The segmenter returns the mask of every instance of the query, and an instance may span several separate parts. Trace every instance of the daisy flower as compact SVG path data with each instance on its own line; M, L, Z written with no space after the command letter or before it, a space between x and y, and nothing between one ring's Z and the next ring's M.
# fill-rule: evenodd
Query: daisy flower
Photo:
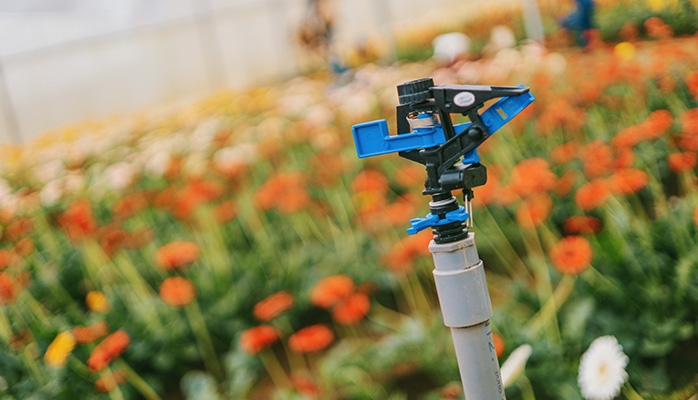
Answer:
M624 370L628 363L628 357L622 351L622 347L618 342L616 338L612 336L605 336L597 338L593 341L588 349L582 356L579 368L578 383L583 397L588 400L610 400L616 397L621 391L621 387L628 377L628 373Z

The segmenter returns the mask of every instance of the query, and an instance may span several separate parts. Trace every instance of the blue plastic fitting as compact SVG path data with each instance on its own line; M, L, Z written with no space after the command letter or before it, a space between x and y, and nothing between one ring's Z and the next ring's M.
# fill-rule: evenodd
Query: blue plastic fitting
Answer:
M451 211L445 214L444 218L439 218L439 216L431 213L428 213L425 218L415 218L410 220L411 227L407 229L407 233L412 235L418 233L418 232L427 228L445 225L455 222L463 222L468 219L469 215L463 206L459 206L458 210Z

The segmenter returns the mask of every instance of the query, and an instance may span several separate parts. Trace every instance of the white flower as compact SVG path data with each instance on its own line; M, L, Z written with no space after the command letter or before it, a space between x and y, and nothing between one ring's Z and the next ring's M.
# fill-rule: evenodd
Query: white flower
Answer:
M120 191L129 186L135 180L135 170L129 163L123 162L118 162L108 167L103 171L108 185L112 190Z
M618 342L616 338L612 336L603 336L594 340L588 349L583 355L580 362L578 379L578 383L583 397L588 400L610 400L616 397L620 393L621 387L628 377L625 368L628 363L628 358L622 351L622 347Z
M519 376L523 373L526 363L532 352L532 346L525 344L515 349L509 356L502 366L501 371L502 382L504 387L507 387L514 383Z

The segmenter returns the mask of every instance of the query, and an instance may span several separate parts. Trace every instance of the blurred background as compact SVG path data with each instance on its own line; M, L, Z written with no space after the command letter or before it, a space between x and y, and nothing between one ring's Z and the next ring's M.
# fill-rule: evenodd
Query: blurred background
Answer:
M179 0L119 1L39 0L25 1L1 0L0 5L0 143L22 142L52 128L87 118L102 118L121 113L130 113L148 106L164 107L195 100L222 88L242 88L261 83L270 83L306 72L313 66L312 56L301 45L297 35L312 8L309 0ZM416 26L450 24L455 20L471 19L479 5L468 1L442 0L431 2L387 0L374 1L366 0L353 1L337 0L330 3L333 25L333 46L342 52L367 46L380 46L383 61L395 60L395 34Z

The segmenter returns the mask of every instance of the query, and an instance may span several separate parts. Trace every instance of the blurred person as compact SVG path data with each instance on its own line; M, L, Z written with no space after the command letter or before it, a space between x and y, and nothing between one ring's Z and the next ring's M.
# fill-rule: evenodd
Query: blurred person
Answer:
M564 29L571 32L574 37L575 44L585 48L589 40L588 35L588 31L594 27L594 16L595 8L593 0L575 0L576 5L576 9L566 17L560 21L560 26Z
M338 74L346 71L347 69L340 60L334 47L333 40L334 18L334 12L332 7L331 0L308 0L306 11L301 27L298 33L298 38L302 46L319 56L328 63L331 70Z

